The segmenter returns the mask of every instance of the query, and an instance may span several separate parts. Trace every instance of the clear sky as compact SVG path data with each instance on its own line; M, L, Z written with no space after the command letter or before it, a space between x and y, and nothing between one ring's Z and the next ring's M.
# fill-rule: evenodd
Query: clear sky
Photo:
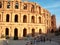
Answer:
M37 3L44 8L50 11L52 13L50 14L55 14L56 16L56 22L58 27L60 24L60 0L28 0L31 2L36 2Z

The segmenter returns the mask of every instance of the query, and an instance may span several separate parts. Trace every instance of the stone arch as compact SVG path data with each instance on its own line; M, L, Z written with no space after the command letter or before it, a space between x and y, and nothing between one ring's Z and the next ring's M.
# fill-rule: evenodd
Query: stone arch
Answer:
M27 29L25 27L23 30L23 37L26 37L27 35Z
M39 17L39 23L41 23L41 17Z
M23 17L23 23L26 23L27 21L27 16L25 14Z
M0 2L0 8L2 8L2 2Z
M18 22L18 15L16 13L15 18L14 20L16 21L14 22Z
M32 37L36 36L35 35L35 29L33 27L32 32Z
M19 4L16 0L15 7L15 9L18 9L19 8Z
M7 27L5 30L5 36L9 36L9 29Z
M18 29L16 27L14 30L14 39L17 40L18 38Z
M10 17L8 13L6 16L6 22L9 22L9 19Z
M31 18L31 22L34 23L35 23L35 17L33 15Z
M41 28L40 30L39 28L39 34L43 33L42 32Z

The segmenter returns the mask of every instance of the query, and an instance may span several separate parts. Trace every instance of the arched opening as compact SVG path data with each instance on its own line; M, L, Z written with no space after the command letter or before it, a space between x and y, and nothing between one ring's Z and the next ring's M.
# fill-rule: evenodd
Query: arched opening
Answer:
M7 8L10 8L10 2L7 3Z
M25 14L23 17L23 23L26 23L27 21L27 16Z
M39 28L39 34L43 33L42 32L41 28L40 30Z
M34 11L34 5L32 5L31 10L32 14Z
M2 8L2 3L0 1L0 8Z
M5 33L6 39L8 39L9 35L9 30L10 29L6 28Z
M41 7L39 7L39 14L41 14Z
M41 23L41 17L39 17L39 23Z
M9 14L7 14L6 17L6 22L9 22Z
M18 22L18 15L15 15L15 22Z
M31 21L33 23L35 23L35 18L36 17L32 16Z
M16 1L15 8L16 9L20 8L19 7L18 1L17 3Z
M5 31L6 36L10 35L9 34L9 29L7 27Z
M23 10L24 8L26 11L27 7L27 4L24 4L23 6Z
M35 35L35 29L32 29L32 37L36 36Z
M18 29L16 27L14 30L14 40L17 40L18 38Z
M53 30L52 28L51 33L54 33L54 29Z
M23 31L23 37L26 37L27 35L27 29L24 28Z

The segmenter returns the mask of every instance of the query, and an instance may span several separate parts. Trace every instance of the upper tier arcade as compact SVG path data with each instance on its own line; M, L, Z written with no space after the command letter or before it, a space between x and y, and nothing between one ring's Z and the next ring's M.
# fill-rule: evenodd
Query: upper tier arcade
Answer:
M22 1L20 0L0 0L1 1Z

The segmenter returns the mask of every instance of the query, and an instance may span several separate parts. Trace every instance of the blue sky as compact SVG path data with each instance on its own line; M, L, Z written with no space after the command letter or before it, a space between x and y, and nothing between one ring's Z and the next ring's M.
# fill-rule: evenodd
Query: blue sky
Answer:
M56 20L57 28L60 24L60 0L28 0L31 2L36 2L37 3L44 8L48 10L50 10L48 11L52 13L50 14L55 14L56 16Z

